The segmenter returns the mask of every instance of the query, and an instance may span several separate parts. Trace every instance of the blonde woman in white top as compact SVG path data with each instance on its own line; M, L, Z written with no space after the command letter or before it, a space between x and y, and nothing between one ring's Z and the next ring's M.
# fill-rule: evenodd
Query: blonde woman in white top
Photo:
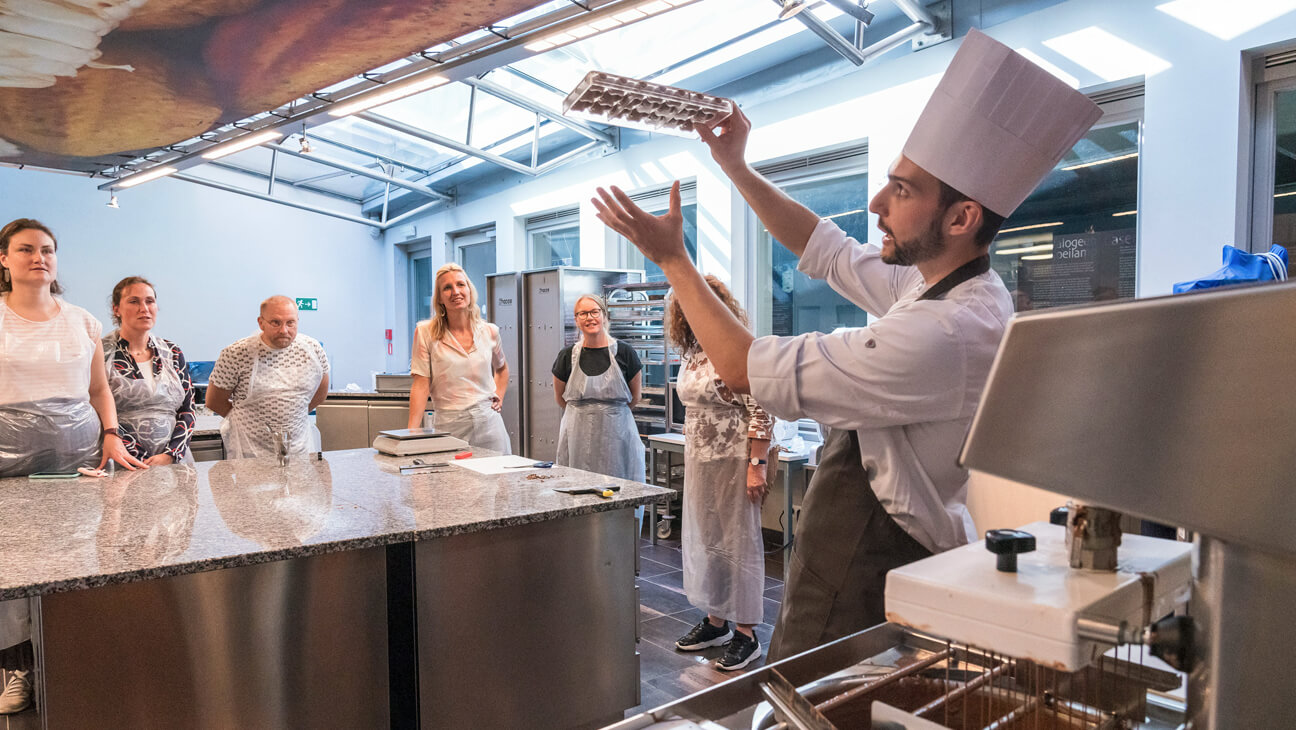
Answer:
M456 264L448 263L439 268L435 276L432 319L420 322L415 329L411 361L412 383L408 424L411 429L421 427L429 396L434 410L434 428L466 441L471 445L507 454L511 452L509 438L500 412L508 381L508 367L504 357L498 327L482 320L475 288L462 268Z

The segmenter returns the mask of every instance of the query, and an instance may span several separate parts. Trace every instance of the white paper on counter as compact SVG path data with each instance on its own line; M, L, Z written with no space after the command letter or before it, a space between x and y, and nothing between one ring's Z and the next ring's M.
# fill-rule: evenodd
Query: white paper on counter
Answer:
M455 465L485 475L494 475L510 473L525 473L538 470L531 469L507 468L508 467L523 467L538 463L536 460L516 455L508 455L504 456L472 458L450 461Z

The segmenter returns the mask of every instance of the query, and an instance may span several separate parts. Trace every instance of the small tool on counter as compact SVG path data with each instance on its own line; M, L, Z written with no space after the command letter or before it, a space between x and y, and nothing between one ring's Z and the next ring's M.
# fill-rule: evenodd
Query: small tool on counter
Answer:
M110 476L109 472L104 470L85 467L81 467L76 470L77 472L83 475L96 478L102 478Z
M409 465L403 465L398 467L402 475L408 472L427 473L434 473L446 470L445 468L450 466L448 462L425 462L421 459L416 459Z
M464 459L472 457L474 454L470 451L458 453L453 457L456 459Z
M611 498L620 488L616 486L605 486L596 487L575 487L555 488L554 491L575 495L592 494L605 499Z
M546 469L554 467L554 461L539 461L531 464L507 466L502 467L508 469Z

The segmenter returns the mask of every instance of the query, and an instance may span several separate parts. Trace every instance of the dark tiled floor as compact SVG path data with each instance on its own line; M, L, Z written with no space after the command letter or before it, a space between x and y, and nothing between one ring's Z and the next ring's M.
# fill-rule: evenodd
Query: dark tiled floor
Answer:
M640 587L641 640L638 646L640 656L641 704L627 711L627 717L672 701L730 679L745 671L763 666L764 656L738 672L724 672L714 668L714 661L723 654L724 647L714 647L698 652L682 652L675 649L674 642L705 616L704 612L690 605L683 591L682 558L677 534L672 539L660 540L654 545L647 539L640 540L640 573L637 582ZM767 649L783 595L783 566L780 553L776 552L766 557L765 601L764 622L754 629L763 651Z

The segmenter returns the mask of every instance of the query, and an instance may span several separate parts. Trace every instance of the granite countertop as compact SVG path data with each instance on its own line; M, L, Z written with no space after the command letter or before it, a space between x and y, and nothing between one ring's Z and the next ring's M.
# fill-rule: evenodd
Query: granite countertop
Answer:
M271 458L202 462L194 466L174 465L134 473L119 469L112 478L63 480L0 478L0 600L117 584L368 547L448 536L636 506L662 499L670 490L563 467L486 476L455 466L444 472L399 476L397 466L410 463L413 457L389 457L366 448L324 453L322 460L298 457L282 468ZM620 491L611 499L554 492L554 486L619 485Z

